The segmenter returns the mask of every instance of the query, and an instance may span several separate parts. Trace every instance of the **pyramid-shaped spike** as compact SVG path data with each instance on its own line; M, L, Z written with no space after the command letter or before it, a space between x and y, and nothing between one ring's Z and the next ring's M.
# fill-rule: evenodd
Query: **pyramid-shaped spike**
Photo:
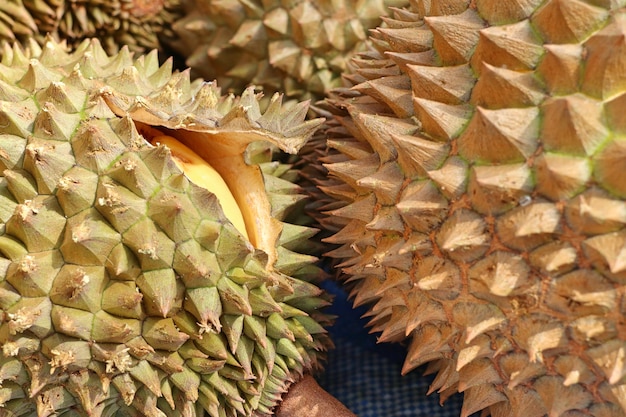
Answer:
M427 135L433 138L441 140L449 140L458 136L470 118L473 109L468 105L451 105L418 97L414 97L413 102L416 114L422 125L422 131Z
M485 254L489 244L490 238L486 229L486 225L482 217L470 210L464 209L459 209L449 216L439 230L436 237L437 244L444 253L456 261L465 262L472 261Z
M330 214L336 216L368 222L372 220L376 204L376 199L373 193L369 196L358 200L346 206L336 210L333 210Z
M469 274L470 280L470 286L473 293L485 293L503 297L513 295L520 292L527 285L529 278L529 269L525 262L519 256L510 254L506 252L497 251L480 260L471 267Z
M596 236L588 239L584 241L584 246L588 255L592 261L607 265L611 273L616 274L626 271L626 234L622 232L615 232L613 233Z
M117 91L121 93L133 96L147 96L152 90L148 82L136 68L132 66L123 68L123 71L118 75L114 75L107 80L108 84Z
M94 313L100 310L101 298L106 282L106 273L103 266L81 266L66 264L61 269L58 274L50 291L50 296L53 301L58 304L83 310L90 311Z
M471 196L471 200L473 208L481 213L501 213L513 207L526 196L532 193L533 185L532 172L525 163L520 164L507 164L490 166L488 165L476 165L471 168L468 191Z
M405 374L424 363L432 361L443 357L445 348L443 348L450 331L450 327L442 327L428 324L421 327L414 335L406 358L402 370L402 374Z
M589 367L580 357L569 355L564 355L556 358L554 365L556 370L563 378L563 386L569 386L580 383L584 384L591 383L594 379L593 373Z
M626 87L626 81L622 75L624 73L620 69L626 67L626 13L616 13L608 25L585 42L586 62L582 85L582 92L601 99L609 98L615 94L623 92Z
M485 358L481 358L470 363L459 372L460 381L458 386L459 392L463 392L467 389L485 384L497 385L503 382L502 379L490 359Z
M592 401L592 395L580 385L565 386L561 377L555 376L541 376L535 383L536 390L539 394L549 412L548 416L560 416L568 410L575 409L586 409Z
M555 293L564 298L565 304L569 300L585 305L590 313L595 312L602 313L616 310L619 304L618 295L610 282L598 272L587 270L575 270L557 279L555 287ZM577 309L575 304L568 307L556 307L564 311L568 310L573 312Z
M43 88L48 87L51 83L60 81L62 77L59 72L50 70L38 60L32 59L28 67L26 74L18 81L17 85L33 93Z
M52 194L63 174L69 170L75 163L71 150L70 144L66 142L39 140L33 138L29 142L25 150L24 168L32 174L37 183L38 192L42 194Z
M37 196L37 187L36 182L32 175L27 171L23 169L6 169L3 173L6 190L10 192L11 205L13 209L5 216L8 220L15 211L15 207L17 203L24 204L29 200L31 200Z
M372 155L367 158L323 165L328 169L330 177L337 177L348 184L358 189L357 184L358 180L373 174L378 170L379 164L378 155Z
M394 162L390 162L385 164L375 173L369 176L362 178L356 182L360 186L372 190L376 195L378 203L386 205L391 205L395 203L403 183L404 176L398 164Z
M603 234L621 229L626 221L626 203L617 199L605 191L598 188L590 188L590 189L571 200L566 208L565 214L569 226L580 233L589 234Z
M407 70L411 80L414 97L418 97L436 101L452 105L460 105L467 101L475 82L471 69L468 65L463 65L448 67L435 67L407 64Z
M492 25L499 25L513 23L528 18L537 7L541 4L543 0L503 0L496 2L488 0L477 0L477 9L480 15Z
M113 131L111 125L105 120L91 119L83 119L72 137L71 142L72 146L77 162L84 167L97 172L101 172L110 167L112 162L124 151L125 147Z
M626 106L626 93L623 93L610 101L605 103L605 109L610 125L614 131L624 134L626 133L626 114L623 110Z
M380 159L381 164L397 157L397 151L394 146L394 135L411 135L417 130L416 126L408 120L398 119L394 117L385 116L358 111L356 112L352 111L351 113L356 124L363 135Z
M449 198L460 196L462 192L464 192L466 188L468 166L465 160L457 156L450 156L439 169L431 171L427 173L431 179L437 186L440 192Z
M536 107L490 110L478 107L468 126L458 140L459 154L471 161L481 161L500 162L521 160L530 156L535 150L538 144L539 118L539 111Z
M506 321L506 316L494 305L465 302L456 304L453 310L453 315L455 320L459 320L459 323L463 323L466 330L464 343L471 343L483 334L498 327Z
M399 152L398 162L405 174L409 176L424 175L426 171L438 169L444 161L449 151L449 146L447 143L437 142L424 137L403 135L392 135L394 142Z
M490 109L524 107L536 105L540 103L544 100L545 96L539 84L536 80L532 72L520 72L497 67L484 63L482 67L481 75L472 92L471 103L475 105Z
M80 114L69 114L59 110L55 105L50 102L46 102L42 106L41 112L37 116L34 123L33 133L42 138L49 138L58 143L58 139L68 140L75 131L80 121Z
M428 372L432 371L437 373L427 392L427 396L437 391L439 393L442 402L446 400L450 391L456 393L458 388L458 384L460 377L459 373L454 370L454 364L452 360L446 358L440 360L435 364L429 365L427 373Z
M334 155L330 154L321 156L320 160L325 163L331 163L340 162L348 158L353 159L364 159L372 154L372 148L365 142L347 138L340 138L336 139L330 138L326 142L328 147L339 151L339 154Z
M577 253L573 246L568 242L556 242L554 243L549 243L538 248L530 253L530 263L541 270L557 275L571 269L576 265L577 257Z
M489 356L494 350L491 346L491 342L488 336L484 334L477 336L473 341L473 343L467 345L462 343L459 350L456 361L456 371L460 370L469 363L478 358Z
M352 87L356 90L370 95L378 100L387 104L394 113L400 118L407 118L413 116L413 111L411 95L411 86L409 78L405 75L384 77L368 81L366 83Z
M335 234L327 238L324 238L323 241L335 244L348 244L355 243L360 244L364 239L373 241L373 234L366 231L363 227L365 222L358 220L353 220Z
M609 142L597 155L595 159L595 167L594 174L597 180L602 187L622 198L626 198L626 182L623 181L622 174L626 168L626 141L617 139Z
M547 149L581 156L593 154L608 136L608 130L603 121L603 107L600 102L580 94L566 96L549 99L543 104L544 121L541 131L541 139Z
M60 269L58 266L61 260L59 251L47 251L41 253L21 256L8 266L6 276L6 281L12 285L22 296L33 297L40 297L50 292L54 285L54 279Z
M76 113L83 108L87 96L86 92L79 89L71 85L67 85L60 81L52 82L44 89L38 91L36 95L39 102L42 103L48 102L55 106L59 110L65 113Z
M560 214L557 206L553 203L538 200L533 202L520 204L520 206L509 211L503 215L498 219L497 224L501 241L508 246L520 249L526 249L534 247L549 240L552 235L560 232L561 228L560 223Z
M417 287L426 292L432 299L452 300L457 298L461 291L462 285L460 273L455 265L449 260L434 256L429 256L421 260L417 269Z
M15 103L0 101L0 117L3 122L3 133L18 136L26 139L31 133L34 120L34 115L38 114L38 108L35 102L30 98L23 101Z
M405 65L409 64L427 66L436 66L437 62L437 57L435 51L432 49L422 52L416 52L402 53L389 51L384 54L395 62L402 70L402 71L406 73L407 66Z
M489 27L480 31L480 39L471 60L472 67L479 75L482 71L482 63L484 62L492 65L496 67L505 67L511 70L527 70L535 68L544 52L541 42L537 37L528 20L524 20L520 22L507 25Z
M464 399L460 417L468 417L471 415L484 409L488 409L490 406L507 400L506 396L501 392L492 384L488 384L476 385L467 389L464 393Z
M626 355L626 347L623 341L615 339L607 342L600 346L590 349L589 355L594 361L606 374L611 384L615 384L623 380L626 375L626 365L624 362L624 358Z
M161 317L169 317L171 311L178 308L176 279L173 271L169 270L155 270L151 271L145 271L142 275L138 277L136 283L141 292L144 296L145 310L151 314Z
M40 195L31 200L25 200L23 203L16 205L14 215L6 222L6 232L22 241L29 252L36 252L50 250L57 246L63 233L66 220L62 214L62 211L54 196Z
M441 195L434 184L430 181L415 181L408 185L403 191L400 202L395 205L407 224L411 226L416 231L424 233L430 233L436 226L442 222L447 213L448 203L444 196Z
M58 180L56 193L57 198L65 216L70 217L79 212L91 206L95 200L97 182L97 178L96 174L89 170L79 167L74 167L69 170Z
M433 45L444 66L464 64L468 62L479 38L479 30L484 28L484 23L476 11L469 7L465 12L458 14L425 17L424 19L432 31L434 36Z
M538 28L546 42L554 44L577 43L586 39L591 32L599 27L606 21L608 14L607 10L580 0L551 0L546 3L533 14L531 21Z
M405 226L400 215L395 207L383 206L377 212L371 222L366 225L367 230L378 231L394 231L402 234L405 230Z
M555 201L562 199L567 199L579 192L591 177L591 167L588 160L584 158L580 158L567 155L545 152L535 160L535 173L537 181L536 191Z
M388 273L384 281L380 285L377 290L377 295L381 296L387 291L395 287L408 289L412 286L409 275L405 272L394 268L389 268Z
M236 32L232 36L230 43L250 53L257 54L265 45L268 40L268 38L264 22L257 20L244 20L240 25ZM281 11L285 9L277 9Z
M566 344L565 330L563 323L540 313L536 313L522 317L518 320L516 333L513 337L515 342L523 349L525 350L531 363L544 362L543 352L547 350L562 347Z
M549 91L553 94L570 94L577 92L582 69L581 66L583 49L582 45L576 44L554 45L549 44L544 46L546 53L537 68L539 74L544 80Z
M374 39L379 39L384 41L393 47L385 49L397 52L409 52L407 53L423 52L431 49L433 41L433 34L427 27L419 28L408 27L406 28L384 28L380 27L371 31Z

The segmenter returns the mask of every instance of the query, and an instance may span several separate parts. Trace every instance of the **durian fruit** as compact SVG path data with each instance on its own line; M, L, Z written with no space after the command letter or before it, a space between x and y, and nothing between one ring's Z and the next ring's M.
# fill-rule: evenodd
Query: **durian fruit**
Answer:
M216 79L222 87L238 90L250 85L256 85L269 94L279 91L292 98L319 98L331 89L341 85L340 74L346 70L348 59L362 49L368 36L367 32L380 24L381 16L388 15L388 7L408 5L408 0L317 0L291 1L267 0L182 0L187 12L186 16L175 23L173 27L178 38L171 46L186 58L186 64L194 70L196 75L208 79Z
M439 391L442 400L459 391L464 393L463 417L479 411L494 417L617 417L626 415L626 73L626 2L622 0L413 0L409 8L395 10L382 27L372 32L373 49L354 59L355 71L345 77L348 87L336 90L328 103L345 131L327 142L335 152L323 190L340 206L328 212L328 221L342 228L327 241L341 246L329 254L340 260L356 305L368 304L371 330L380 333L380 341L407 341L405 373L427 363L426 372L437 373L430 392Z
M3 0L0 4L0 40L17 41L27 44L30 39L36 39L40 44L44 43L47 35L51 35L58 40L66 40L69 46L76 46L85 38L98 37L106 51L111 54L118 51L124 44L135 52L146 52L155 48L162 48L163 41L170 41L174 36L171 26L174 21L182 17L183 11L179 0L159 0L155 1L135 0Z
M298 199L298 187L251 162L256 141L267 141L288 152L296 152L319 125L321 120L304 121L308 103L285 109L276 94L266 112L259 111L259 96L249 89L240 96L222 96L216 84L190 80L189 71L173 72L171 60L159 67L156 51L133 60L127 49L109 57L96 39L83 42L71 53L50 39L41 49L5 48L0 66L0 398L1 412L14 416L85 416L210 417L271 415L290 386L308 372L317 369L331 343L324 328L330 318L319 309L328 304L328 297L309 280L318 274L311 257L297 252L310 234L310 229L281 222L291 204Z
M0 3L0 39L12 41L20 39L26 39L33 36L38 33L37 23L24 5L22 0L7 0Z

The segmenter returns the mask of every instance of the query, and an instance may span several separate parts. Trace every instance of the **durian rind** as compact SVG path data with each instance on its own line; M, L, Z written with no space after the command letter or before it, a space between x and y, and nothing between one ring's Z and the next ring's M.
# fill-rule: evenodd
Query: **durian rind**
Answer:
M626 415L623 319L625 194L623 116L626 83L625 62L626 4L622 1L449 1L416 1L385 20L386 26L372 31L372 49L353 60L354 71L344 77L349 86L335 90L324 105L344 131L339 139L332 136L327 145L333 150L324 166L330 175L320 188L334 201L322 222L337 233L325 240L339 246L328 254L336 259L350 286L355 305L370 304L368 315L373 331L381 332L380 341L410 341L403 373L428 363L427 372L438 373L429 392L439 391L443 401L458 390L464 392L463 417L482 410L494 416Z

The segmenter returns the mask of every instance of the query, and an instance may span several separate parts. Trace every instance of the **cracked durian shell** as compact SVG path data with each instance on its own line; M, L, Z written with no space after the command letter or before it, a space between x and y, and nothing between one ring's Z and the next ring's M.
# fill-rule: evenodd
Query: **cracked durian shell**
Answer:
M356 305L368 304L370 323L382 341L408 341L408 351L403 373L427 363L427 372L437 373L430 391L440 393L442 400L459 391L464 393L463 417L482 410L493 417L626 416L626 296L626 10L624 1L580 0L452 0L414 1L410 8L399 10L371 35L374 48L354 59L355 70L346 77L350 88L336 90L327 104L345 131L327 142L334 152L324 189L341 207L329 211L327 220L341 230L327 240L340 246L329 255L339 259Z
M388 7L407 5L408 0L343 0L301 1L185 0L186 16L174 24L174 30L179 38L171 46L186 58L186 64L193 69L195 74L206 79L216 79L223 88L241 89L252 84L261 88L268 94L279 91L292 98L319 98L331 89L341 85L340 74L345 71L347 62L356 52L362 51L367 38L367 32L380 24L380 16L388 15Z
M265 140L286 151L295 153L319 125L319 120L304 121L307 103L284 109L276 95L265 112L259 111L259 97L250 89L239 96L222 96L214 83L191 82L188 71L172 73L170 60L160 67L156 52L133 59L126 49L110 57L96 40L84 41L71 54L50 39L41 49L6 48L0 67L0 217L0 405L13 416L233 416L270 416L287 388L304 373L318 368L330 342L323 327L329 320L319 309L328 304L326 295L308 280L317 274L312 257L296 253L309 234L306 228L281 222L298 189L275 180L274 171L255 164L247 146ZM254 246L227 220L214 194L191 182L178 167L168 147L151 145L146 134L156 129L187 143L200 142L200 150L230 152L247 182L231 185L244 193L255 192L259 200L258 236Z
M26 46L32 38L42 45L48 34L59 41L66 41L70 47L75 47L84 39L96 37L100 40L105 50L110 54L117 52L123 46L127 46L134 52L143 53L156 48L162 48L162 42L171 40L174 36L171 26L173 22L182 17L183 11L179 0L113 0L109 1L87 0L5 0L0 3L0 40L18 41Z

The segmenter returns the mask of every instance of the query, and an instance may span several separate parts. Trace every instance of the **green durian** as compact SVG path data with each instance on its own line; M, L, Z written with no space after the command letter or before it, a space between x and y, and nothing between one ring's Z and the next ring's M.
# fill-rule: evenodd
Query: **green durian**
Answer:
M190 80L189 71L172 72L171 59L159 67L156 51L133 59L126 48L109 57L97 40L85 40L71 53L50 38L41 48L4 47L0 70L0 402L1 410L13 416L242 416L270 416L291 384L320 365L331 343L324 329L330 319L320 309L328 304L328 297L311 281L320 275L312 257L298 253L310 233L305 227L284 223L288 205L298 200L299 189L284 179L276 185L285 170L270 162L259 165L258 142L267 142L287 152L297 152L320 124L320 120L304 121L307 103L284 108L277 94L263 113L259 108L259 95L248 89L241 96L223 95L214 83ZM225 182L244 219L243 231L230 223L227 205L205 180L186 175L185 163L193 164L180 143L207 161Z

